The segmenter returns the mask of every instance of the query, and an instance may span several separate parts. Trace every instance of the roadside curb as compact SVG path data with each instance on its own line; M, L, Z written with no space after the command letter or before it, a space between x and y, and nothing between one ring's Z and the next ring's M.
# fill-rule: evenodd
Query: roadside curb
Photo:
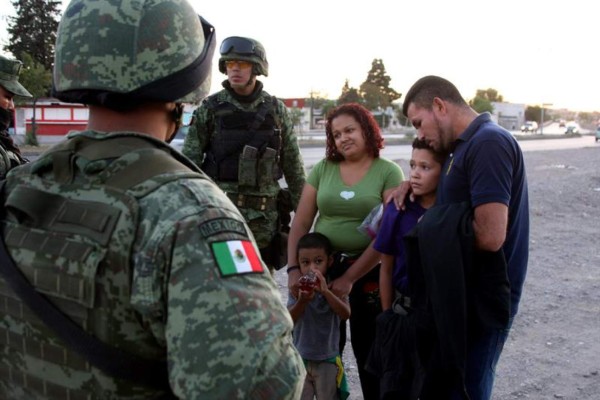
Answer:
M586 136L593 136L593 134L569 134L557 135L532 134L528 135L513 135L518 141L535 140L545 140L550 139L557 140L574 138ZM44 143L37 147L29 146L20 146L23 157L37 156L58 142L53 143ZM316 139L302 138L298 140L300 148L306 148L325 147L326 142L325 139ZM411 145L414 138L385 138L384 134L384 145Z

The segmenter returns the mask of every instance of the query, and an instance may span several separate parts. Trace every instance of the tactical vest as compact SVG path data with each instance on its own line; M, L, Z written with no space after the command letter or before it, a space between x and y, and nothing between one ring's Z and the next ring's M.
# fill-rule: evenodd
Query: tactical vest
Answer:
M4 179L9 171L11 169L19 165L23 164L23 160L18 157L15 153L6 149L0 145L0 179Z
M38 292L46 296L76 323L105 343L134 353L138 357L157 362L166 362L165 349L158 346L154 337L140 324L139 317L129 306L132 252L139 224L138 200L167 182L186 178L207 179L196 166L157 140L141 135L108 135L102 140L78 135L55 147L10 177L4 202L6 213L3 225L4 239L13 259ZM0 348L6 348L0 358L0 387L23 387L43 398L72 399L93 399L108 393L110 398L146 398L155 397L160 391L105 375L66 345L25 306L0 277ZM9 319L10 323L2 323L2 318Z
M260 190L261 182L267 179L269 184L280 179L283 175L280 163L280 155L282 144L280 124L277 114L277 100L273 95L270 101L264 101L256 111L244 111L229 102L218 102L215 95L207 98L207 107L214 112L215 125L207 148L202 170L216 181L231 182L237 182L240 186ZM268 184L264 181L262 185Z

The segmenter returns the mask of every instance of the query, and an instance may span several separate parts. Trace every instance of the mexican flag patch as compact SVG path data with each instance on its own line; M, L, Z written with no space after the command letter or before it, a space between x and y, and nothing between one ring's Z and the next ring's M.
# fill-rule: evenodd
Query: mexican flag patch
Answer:
M236 241L216 242L211 245L220 272L223 277L232 276L249 273L263 273L264 271L261 261L253 245L250 241L241 241Z

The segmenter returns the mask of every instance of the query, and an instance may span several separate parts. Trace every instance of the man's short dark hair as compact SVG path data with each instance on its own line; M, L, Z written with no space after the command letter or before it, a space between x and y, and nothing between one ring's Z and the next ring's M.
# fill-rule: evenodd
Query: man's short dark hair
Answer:
M408 108L412 103L419 107L430 109L434 98L437 97L443 100L459 105L467 106L467 104L454 84L447 80L438 76L430 75L421 78L413 84L407 93L403 105L403 113L406 117Z

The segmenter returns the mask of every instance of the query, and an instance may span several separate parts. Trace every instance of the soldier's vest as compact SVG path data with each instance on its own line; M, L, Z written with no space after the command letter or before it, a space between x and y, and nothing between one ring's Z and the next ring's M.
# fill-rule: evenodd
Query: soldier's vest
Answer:
M37 291L48 297L59 309L85 330L109 345L135 353L136 357L159 363L167 360L165 351L141 324L139 318L128 305L130 294L132 249L139 225L138 199L170 181L186 178L207 178L192 163L157 140L139 135L111 135L102 140L76 136L46 152L36 161L28 164L9 178L4 203L6 214L3 225L4 239L12 258ZM0 277L0 349L0 387L24 387L41 398L74 399L93 399L110 392L107 398L154 398L161 391L109 376L93 367L64 343L28 309Z
M0 145L0 179L4 179L9 171L11 169L19 165L23 164L22 160L15 154L13 152L6 149Z
M215 113L215 126L207 147L205 159L201 169L216 181L231 182L238 182L241 188L245 187L251 189L261 190L261 186L271 185L282 177L282 170L280 164L280 159L282 142L279 118L277 114L277 99L273 96L270 101L264 101L256 111L244 111L229 102L218 102L215 95L207 99L207 106Z

